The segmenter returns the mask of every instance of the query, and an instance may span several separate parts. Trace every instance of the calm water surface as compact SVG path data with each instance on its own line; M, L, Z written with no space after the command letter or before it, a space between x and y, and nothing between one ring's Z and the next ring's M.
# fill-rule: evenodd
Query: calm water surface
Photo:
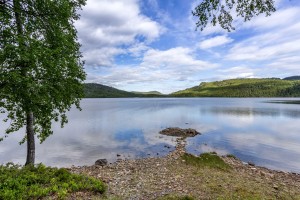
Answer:
M92 165L98 158L107 158L111 162L117 159L117 154L121 154L120 158L136 158L165 155L174 148L175 138L167 136L161 137L158 132L167 127L194 128L203 134L189 139L187 149L190 153L197 154L209 151L215 151L221 154L233 154L246 162L250 161L262 166L287 171L300 172L300 104L290 104L266 103L266 101L281 99L245 98L155 98L146 99L137 98L128 99L86 99L82 100L83 111L72 110L68 113L69 122L62 130L58 124L53 125L54 135L50 136L42 145L37 144L36 151L36 162L42 162L47 165L55 166ZM25 132L24 128L17 133L13 133L0 144L0 163L12 162L24 164L26 153L26 145L18 145ZM8 125L8 123L0 122L0 137ZM300 100L298 97L293 100Z

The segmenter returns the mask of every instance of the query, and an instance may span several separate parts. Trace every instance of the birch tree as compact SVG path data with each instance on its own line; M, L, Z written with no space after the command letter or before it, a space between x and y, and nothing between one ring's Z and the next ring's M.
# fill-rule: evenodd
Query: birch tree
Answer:
M77 33L73 23L80 18L77 11L85 4L85 0L0 0L0 106L1 112L6 114L6 122L11 124L0 140L25 126L26 132L23 139L20 143L27 142L27 154L26 165L35 163L35 134L41 143L53 133L51 129L52 121L60 121L62 127L67 121L66 113L74 103L80 110L79 104L80 100L83 95L83 87L82 83L85 78L85 73L83 70L83 63L81 60L80 45L77 41Z

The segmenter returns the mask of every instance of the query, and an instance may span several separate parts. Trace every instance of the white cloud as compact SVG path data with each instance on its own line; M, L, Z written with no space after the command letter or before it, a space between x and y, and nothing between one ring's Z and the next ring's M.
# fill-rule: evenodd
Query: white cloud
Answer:
M300 55L300 46L298 45L300 42L300 22L287 27L282 27L279 29L273 30L273 29L266 32L250 38L236 44L230 49L229 54L225 57L230 60L269 60L277 58L282 56L293 55Z
M291 24L293 24L300 20L298 20L298 18L300 10L299 7L292 7L287 9L279 10L272 14L271 16L267 17L264 15L262 15L255 17L250 21L246 23L242 22L241 20L240 24L242 27L240 28L252 28L265 30L273 28L281 28Z
M299 5L299 1L293 1L275 0L275 6L278 10L270 15L267 18L265 14L260 14L259 16L255 16L249 21L245 22L243 18L237 15L234 7L230 12L233 17L233 21L232 25L237 29L230 32L232 33L236 33L241 31L245 29L253 28L258 30L259 29L263 29L279 27L294 23L298 21ZM201 30L201 35L208 36L206 35L221 34L228 34L228 31L223 29L218 23L215 27L209 22L206 28L202 32ZM196 17L190 16L190 20L194 26L198 20ZM196 2L198 3L193 3L191 8L192 10L201 2Z
M117 54L125 53L126 51L120 48L110 47L101 47L103 48L98 48L92 49L92 48L88 50L84 53L84 59L85 59L87 64L94 67L100 66L103 67L111 66L112 65L114 56L119 55Z
M230 53L227 57L227 59L232 60L251 60L255 61L264 60L268 60L275 59L281 56L296 53L300 53L300 46L297 44L300 44L300 37L299 39L292 41L288 41L272 45L264 46L260 44L252 44L254 43L247 45L248 44L242 45L238 45L231 49Z
M87 65L88 81L101 83L127 90L159 90L166 93L196 85L202 80L218 80L230 78L272 77L287 76L297 73L299 68L300 42L300 22L297 15L300 11L299 6L281 8L269 17L261 16L254 17L250 22L245 23L240 19L235 20L234 24L237 30L232 33L228 33L219 27L207 27L203 32L195 30L195 18L188 12L176 8L174 13L165 8L166 4L156 0L147 0L143 1L135 0L124 1L120 0L88 0L87 8L83 10L82 19L76 24L79 28L79 34ZM181 15L177 17L173 14L180 10ZM112 68L100 68L96 66L109 66ZM223 64L215 64L216 60ZM223 68L218 70L219 65ZM146 17L143 11L148 15Z
M223 69L218 70L217 72L221 74L222 78L223 79L240 78L252 78L256 77L254 75L256 70L243 66L238 66L234 67Z
M161 67L166 68L178 68L178 67L184 70L185 71L186 69L193 70L201 70L211 68L212 66L210 63L194 58L192 49L181 47L175 47L177 48L173 48L163 51L152 49L151 49L145 53L143 61L144 62L140 65L147 66L153 68Z
M138 57L140 57L142 54L143 53L150 48L144 43L139 43L141 42L137 43L133 45L129 48L128 49L127 51L133 56Z
M93 76L89 77L94 80L92 81L120 88L133 88L128 90L141 90L145 91L154 90L158 90L162 92L167 93L193 86L199 83L199 77L203 71L212 69L217 67L217 64L197 59L193 54L193 50L181 47L176 47L163 51L154 49L150 49L146 51L140 65L120 66L116 68L107 69L110 71L105 75L99 75L98 79ZM140 89L133 89L135 87Z
M294 8L289 8L278 11L269 17L263 17L263 16L256 18L250 23L246 23L244 27L245 29L251 28L255 35L237 43L231 48L225 58L228 61L241 61L256 66L260 65L261 73L264 71L269 76L283 77L289 75L298 74L300 57L300 22L298 16L300 10L299 6Z
M299 70L300 66L299 67L300 60L300 56L286 56L288 57L283 57L276 59L274 59L274 61L269 63L267 66L273 70L271 71L274 71L277 77L283 78L288 76L297 75L299 74Z
M205 41L200 42L199 47L202 49L209 49L215 47L224 45L232 42L233 40L234 39L227 37L229 36L221 35L223 36L218 36L204 40Z
M257 74L264 74L261 69L256 69L249 67L246 65L238 65L240 66L230 67L224 67L215 69L208 78L203 78L199 81L204 82L218 81L222 80L240 78L259 78L261 77ZM261 76L264 77L265 77L265 75Z
M124 48L121 46L135 44L141 40L145 42L153 41L161 34L162 28L158 23L143 15L140 11L139 5L137 0L128 0L124 1L120 0L88 0L86 5L81 12L81 19L75 23L78 30L79 40L82 45L83 54L87 65L96 65L100 66L105 65L112 65L114 56L124 52Z

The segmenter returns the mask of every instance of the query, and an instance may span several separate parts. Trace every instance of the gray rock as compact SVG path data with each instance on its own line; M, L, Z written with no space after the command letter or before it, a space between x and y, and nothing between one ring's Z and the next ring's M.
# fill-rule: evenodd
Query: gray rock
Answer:
M104 166L108 164L108 163L107 159L99 159L95 161L95 165Z

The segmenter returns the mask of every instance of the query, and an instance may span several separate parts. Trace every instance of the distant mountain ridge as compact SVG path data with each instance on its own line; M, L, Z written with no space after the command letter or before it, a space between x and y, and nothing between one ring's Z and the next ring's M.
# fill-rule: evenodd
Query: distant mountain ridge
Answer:
M84 90L85 98L112 98L131 97L136 97L136 94L129 92L121 90L109 86L101 85L103 84L91 83L88 83L84 84Z
M117 89L112 87L100 84L94 83L85 83L84 86L84 90L85 98L119 98L138 97L162 97L166 96L156 91L146 92L130 92L122 90Z
M163 94L158 91L154 91L144 92L132 91L132 93L139 94L152 95L165 95Z
M300 80L300 76L289 76L291 77L287 77L282 80Z
M130 92L122 90L100 84L92 83L88 83L84 84L85 98L113 98L148 97L300 97L300 76L291 76L283 79L275 78L256 78L236 79L232 79L220 81L210 82L203 82L199 85L194 87L172 93L169 95L164 95L157 91L143 92Z
M203 82L198 86L175 92L169 95L176 97L300 97L300 80L284 80L277 78L249 78L247 79L232 79L220 81L210 82Z

